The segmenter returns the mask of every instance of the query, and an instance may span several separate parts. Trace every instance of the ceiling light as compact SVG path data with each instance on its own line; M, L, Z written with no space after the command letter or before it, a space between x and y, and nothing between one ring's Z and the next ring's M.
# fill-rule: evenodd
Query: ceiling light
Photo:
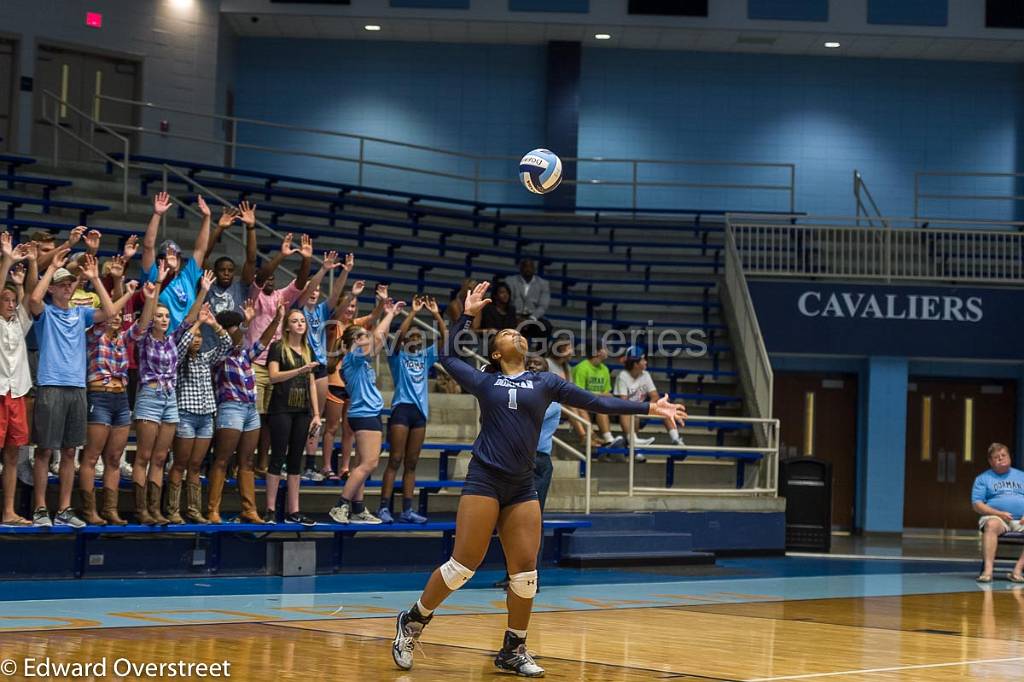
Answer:
M368 24L363 27L367 31L378 31L382 30L380 25L372 24Z
M611 39L612 35L605 33L599 33L594 35L594 38L598 40L607 40Z
M824 43L824 47L832 49L838 48L842 47L840 43L835 41L829 41Z

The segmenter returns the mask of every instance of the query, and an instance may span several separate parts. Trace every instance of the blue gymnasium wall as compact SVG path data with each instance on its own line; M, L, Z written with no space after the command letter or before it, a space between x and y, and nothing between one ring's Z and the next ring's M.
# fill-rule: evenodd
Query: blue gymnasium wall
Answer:
M580 89L579 150L580 156L796 163L797 211L845 216L853 213L852 169L859 168L885 214L911 216L914 170L1015 170L1018 153L1022 76L1015 64L794 57L584 48ZM239 40L236 80L238 115L377 136L467 152L516 156L544 143L544 47L253 39ZM640 192L640 206L786 210L789 198L782 192L653 188ZM645 168L639 174L643 180L783 184L788 178L779 170ZM244 151L239 162L277 171L355 181L354 165L312 159L303 161ZM365 176L364 183L464 197L471 196L470 185L461 181L428 179L378 169ZM1014 216L1009 205L994 201L951 206L932 200L922 212L928 215L1004 219ZM629 188L582 186L577 200L580 205L628 205ZM369 144L366 157L393 163L442 163L437 156ZM241 140L310 147L310 138L297 139L281 130L256 134L242 126ZM632 176L628 166L581 164L580 175L620 180ZM530 197L514 185L492 185L482 193L481 199L522 202ZM956 185L962 193L1011 193L1012 185L1000 180ZM340 139L323 139L318 151L357 156L357 145ZM514 164L494 161L483 174L514 177ZM447 160L442 165L448 171L472 176L472 163ZM928 180L927 190L952 188L940 181Z
M236 111L238 116L377 137L444 149L494 155L521 155L536 146L544 128L545 53L542 48L496 45L468 45L291 40L287 39L241 39L236 60ZM314 158L302 159L248 150L239 152L238 164L307 177L312 176L342 182L357 182L355 164ZM358 143L349 140L240 125L239 139L245 142L315 150L320 153L358 158ZM472 184L461 180L432 178L383 169L368 169L362 184L459 197L472 197ZM450 173L473 177L473 162L424 152L368 142L364 156L377 162L441 168ZM529 196L516 185L487 185L479 198L494 201L529 201ZM498 161L482 169L482 175L516 177L516 162Z

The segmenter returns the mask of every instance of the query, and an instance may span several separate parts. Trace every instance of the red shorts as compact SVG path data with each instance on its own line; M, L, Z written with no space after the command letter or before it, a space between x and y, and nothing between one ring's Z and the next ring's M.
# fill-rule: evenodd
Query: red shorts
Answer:
M0 445L7 446L21 446L29 444L29 439L25 396L14 398L8 394L0 397Z

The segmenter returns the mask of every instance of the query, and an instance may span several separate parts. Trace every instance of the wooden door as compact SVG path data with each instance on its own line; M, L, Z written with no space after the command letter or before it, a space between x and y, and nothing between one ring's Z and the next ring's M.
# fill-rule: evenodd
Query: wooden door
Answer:
M834 527L848 529L853 525L856 482L857 419L858 386L856 374L776 373L774 380L774 415L780 419L780 457L785 458L810 456L831 462L833 475L832 518Z
M16 145L12 139L15 93L15 62L17 44L12 41L0 39L0 151L10 151L15 149Z
M1016 439L1016 383L1011 381L911 378L908 387L908 404L904 512L904 526L911 528L969 529L976 527L977 517L970 505L970 494L974 478L987 468L987 447L996 440L1012 447Z

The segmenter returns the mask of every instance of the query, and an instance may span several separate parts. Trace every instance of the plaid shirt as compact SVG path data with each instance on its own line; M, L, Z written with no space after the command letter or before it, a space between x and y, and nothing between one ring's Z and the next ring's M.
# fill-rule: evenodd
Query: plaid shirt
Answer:
M174 393L175 389L177 367L180 358L184 357L193 338L191 327L183 324L161 340L155 339L152 335L152 322L144 330L137 322L129 329L129 338L135 341L138 352L139 372L139 386L156 382L163 391Z
M220 363L231 349L232 345L231 336L222 330L214 348L192 355L186 347L178 369L177 392L177 403L180 410L199 415L212 414L216 412L216 403L211 376L211 368Z
M109 384L112 380L120 379L123 385L127 384L128 374L127 330L119 332L112 340L106 335L107 323L93 325L87 333L88 364L87 375L87 382L91 384L96 383Z
M258 340L250 346L243 345L238 348L232 348L225 357L223 362L217 367L216 376L216 382L217 402L232 401L253 404L256 400L255 379L252 367L253 361L266 349Z

